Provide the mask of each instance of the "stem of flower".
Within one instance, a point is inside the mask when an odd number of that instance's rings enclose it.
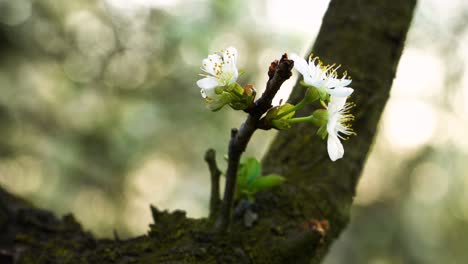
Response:
[[[284,120],[287,121],[289,123],[296,123],[311,122],[313,118],[312,116],[308,116],[304,117],[300,117],[288,119]]]
[[[283,112],[277,116],[276,117],[275,119],[279,119],[291,113],[300,109],[306,105],[307,104],[307,100],[304,99],[297,104],[291,108],[286,111]]]
[[[285,121],[291,124],[296,123],[310,123],[318,127],[320,127],[325,124],[323,122],[323,120],[321,120],[317,119],[314,115],[309,115],[311,116],[299,117],[295,118],[287,119]]]

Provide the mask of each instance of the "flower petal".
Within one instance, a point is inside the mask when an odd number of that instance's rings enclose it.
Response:
[[[224,61],[231,60],[232,60],[234,64],[237,62],[237,58],[238,54],[237,49],[233,47],[228,47],[224,53],[223,56]]]
[[[223,83],[227,84],[231,84],[233,83],[237,80],[238,76],[238,70],[236,65],[237,57],[237,50],[233,47],[229,47],[222,53],[223,59],[222,69],[222,73],[220,77],[226,82]]]
[[[203,98],[210,98],[215,99],[219,97],[218,93],[217,95],[214,88],[210,89],[201,89],[201,91],[200,91]]]
[[[335,88],[331,88],[327,89],[328,93],[332,96],[339,97],[346,97],[352,94],[354,90],[352,88],[348,87],[337,87]]]
[[[337,136],[333,135],[334,134],[330,134],[328,135],[327,144],[327,149],[329,156],[332,161],[335,161],[342,158],[344,154],[344,150],[343,146]]]
[[[338,86],[344,87],[350,84],[351,84],[352,80],[351,79],[347,79],[341,78],[343,79],[340,79]]]
[[[294,61],[294,68],[304,76],[304,79],[308,78],[310,78],[309,67],[308,63],[307,62],[304,58],[298,56],[297,54],[293,53],[290,55],[290,59]]]
[[[221,56],[217,54],[212,54],[210,55],[202,61],[202,65],[201,69],[207,73],[212,75],[214,76],[218,75],[218,73],[223,62],[223,60]]]
[[[200,88],[205,89],[212,89],[220,85],[218,80],[212,77],[208,77],[201,79],[197,81],[197,84]]]
[[[332,95],[331,97],[330,95],[330,101],[327,107],[328,111],[330,114],[331,115],[338,112],[338,111],[342,110],[346,103],[347,97],[337,96]]]

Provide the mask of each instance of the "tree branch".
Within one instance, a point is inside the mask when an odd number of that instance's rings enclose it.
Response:
[[[218,167],[216,161],[216,153],[214,149],[208,149],[205,154],[205,160],[208,165],[211,177],[211,189],[210,193],[209,218],[214,219],[219,209],[220,204],[219,183],[220,177],[222,173]]]
[[[292,75],[291,71],[294,65],[293,61],[288,59],[287,54],[284,54],[279,61],[272,62],[268,71],[269,79],[264,92],[261,97],[254,103],[254,107],[248,109],[249,114],[246,120],[239,129],[232,129],[228,152],[229,160],[226,175],[226,182],[225,189],[221,211],[215,226],[216,233],[224,233],[229,227],[237,177],[237,172],[241,157],[252,135],[261,123],[260,120],[261,116],[267,112],[272,106],[271,104],[274,97],[284,82]]]

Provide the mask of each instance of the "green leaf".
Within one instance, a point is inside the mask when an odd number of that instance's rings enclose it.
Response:
[[[246,158],[244,164],[246,172],[247,185],[251,185],[255,180],[257,177],[261,175],[261,165],[259,161],[252,157],[248,157],[250,158]]]
[[[237,184],[239,191],[249,190],[249,186],[261,173],[261,165],[259,161],[252,157],[247,157],[239,166],[237,176]]]
[[[245,167],[244,163],[240,163],[238,169],[237,175],[237,179],[236,186],[237,184],[237,189],[242,192],[243,191],[247,188],[247,173],[246,166]]]
[[[248,187],[250,187],[250,191],[254,193],[272,188],[281,184],[285,181],[285,178],[279,175],[274,174],[270,174],[270,175],[259,177]]]

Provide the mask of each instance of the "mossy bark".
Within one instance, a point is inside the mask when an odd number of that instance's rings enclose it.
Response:
[[[327,155],[326,144],[315,135],[312,127],[302,124],[279,134],[271,146],[264,160],[265,172],[275,172],[286,176],[294,189],[290,196],[283,197],[288,200],[296,199],[303,208],[302,213],[309,218],[327,219],[330,224],[330,231],[324,244],[314,258],[316,264],[323,257],[333,240],[338,237],[349,221],[350,208],[354,197],[357,183],[377,130],[377,125],[389,96],[390,89],[403,48],[416,3],[416,0],[385,0],[381,1],[363,0],[342,1],[331,1],[312,52],[320,57],[326,64],[335,62],[344,66],[353,80],[352,86],[355,90],[350,100],[357,104],[352,111],[356,118],[352,125],[358,135],[344,142],[345,154],[344,158],[336,162],[331,162]],[[303,96],[304,89],[297,84],[289,101],[296,104]],[[307,113],[311,110],[306,108],[303,112]],[[297,200],[298,193],[302,196]]]
[[[272,263],[319,263],[333,242],[347,225],[357,182],[372,143],[381,114],[387,100],[415,5],[415,0],[332,0],[324,19],[319,35],[312,51],[327,63],[336,62],[342,64],[353,78],[354,93],[352,99],[357,105],[354,111],[356,119],[352,126],[359,135],[344,143],[346,152],[344,158],[334,163],[327,156],[326,143],[320,140],[311,126],[300,125],[278,134],[264,160],[265,173],[274,172],[287,177],[287,183],[273,191],[258,194],[256,198],[256,209],[260,218],[253,228],[245,228],[240,220],[234,220],[227,235],[215,235],[210,232],[213,223],[206,219],[188,219],[182,211],[168,213],[152,208],[154,221],[147,235],[123,241],[117,240],[97,240],[83,229],[70,215],[60,219],[45,211],[37,209],[0,189],[0,263],[7,263]],[[297,85],[289,101],[297,102],[305,90]]]

